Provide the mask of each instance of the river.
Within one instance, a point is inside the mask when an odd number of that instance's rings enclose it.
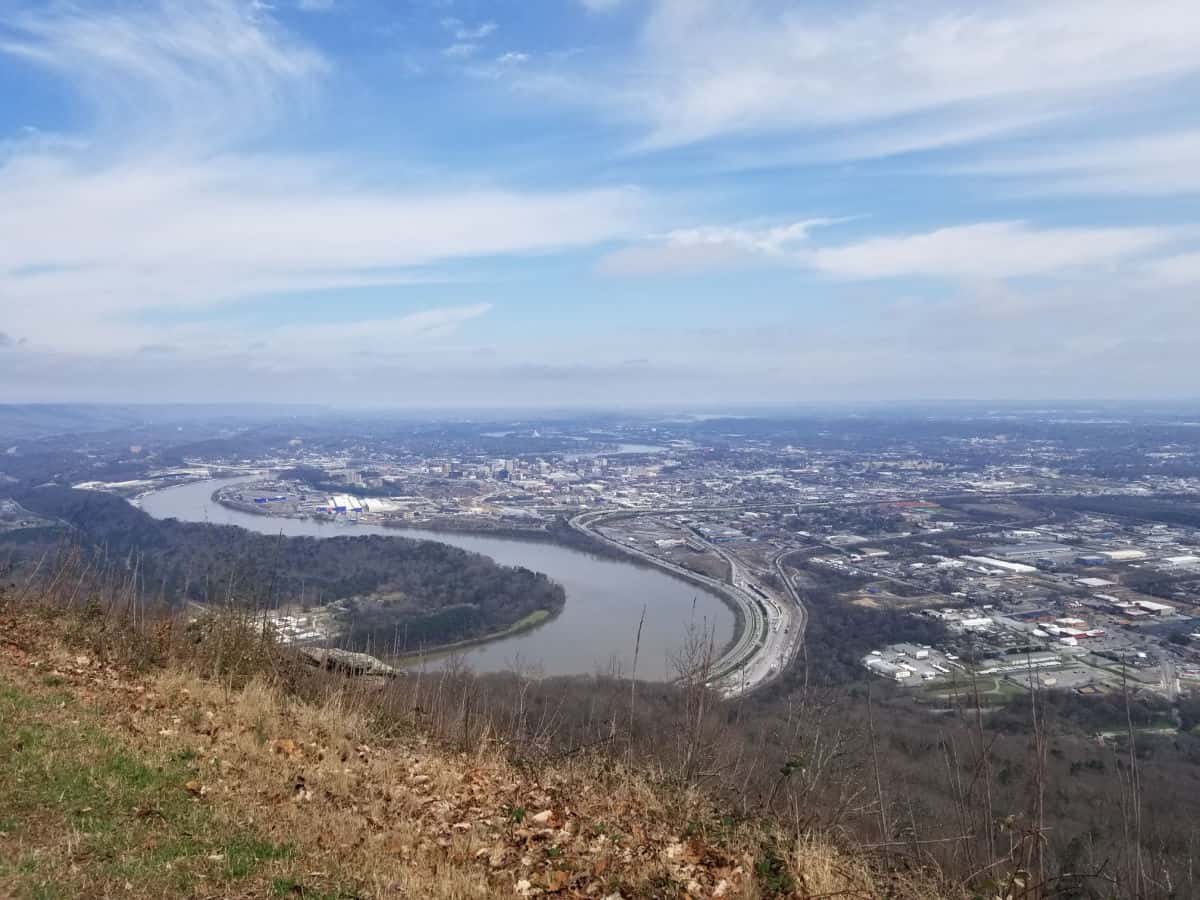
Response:
[[[350,522],[338,523],[264,516],[232,510],[212,501],[211,495],[221,482],[205,481],[167,488],[140,497],[139,507],[157,518],[236,525],[265,534],[305,535],[321,537],[366,533],[435,540],[489,556],[504,565],[522,566],[548,575],[566,589],[566,606],[560,615],[534,630],[463,650],[467,663],[478,672],[504,671],[519,663],[522,667],[535,666],[545,675],[591,674],[608,668],[611,660],[619,660],[624,673],[630,672],[640,616],[645,605],[645,618],[638,656],[637,675],[651,680],[672,677],[671,655],[679,649],[691,621],[714,632],[718,651],[733,636],[735,616],[716,596],[656,569],[596,556],[546,542],[411,529],[397,530],[376,525]]]

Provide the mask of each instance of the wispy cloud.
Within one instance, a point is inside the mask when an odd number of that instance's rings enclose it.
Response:
[[[1023,222],[981,222],[898,236],[877,236],[839,245],[812,246],[808,238],[813,227],[832,224],[840,220],[818,219],[767,229],[727,228],[716,227],[678,231],[609,253],[600,261],[600,271],[617,275],[690,272],[749,265],[783,265],[846,280],[873,280],[894,278],[999,279],[1056,275],[1086,267],[1104,269],[1161,250],[1186,236],[1186,232],[1164,227],[1122,228],[1038,228]]]
[[[1200,251],[1170,256],[1150,263],[1147,268],[1153,279],[1157,281],[1168,285],[1187,286],[1193,287],[1200,286]]]
[[[113,341],[130,328],[112,317],[160,307],[186,308],[251,298],[273,292],[406,282],[408,269],[445,260],[581,246],[629,232],[640,215],[642,201],[634,191],[606,190],[561,193],[378,191],[360,185],[344,174],[305,160],[251,157],[202,160],[133,160],[95,172],[80,161],[40,157],[12,160],[0,170],[0,282],[10,320],[40,340],[87,342],[104,330]],[[69,310],[76,328],[64,328],[63,315]],[[130,335],[129,340],[148,342],[145,335]]]
[[[289,357],[308,352],[314,346],[326,347],[334,352],[392,352],[405,349],[415,341],[452,335],[465,323],[486,315],[492,308],[491,303],[476,304],[428,309],[392,318],[374,319],[287,326],[276,331],[272,337],[271,349],[284,350]]]
[[[1162,0],[1144,15],[1132,15],[1125,0],[1062,0],[1052,3],[1000,2],[970,7],[942,0],[902,8],[880,2],[819,7],[761,0],[654,0],[630,57],[608,66],[587,62],[546,75],[539,85],[574,102],[590,102],[642,129],[641,147],[658,150],[714,140],[873,126],[869,139],[887,146],[893,131],[907,147],[945,146],[949,134],[959,141],[1000,120],[1019,130],[1031,122],[1093,116],[1099,107],[1109,116],[1117,105],[1131,106],[1148,91],[1169,92],[1177,79],[1200,72],[1200,22],[1192,0]]]
[[[1055,193],[1163,195],[1200,192],[1200,128],[1123,135],[1119,137],[1051,142],[1043,141],[1030,150],[990,156],[976,162],[957,165],[951,170],[959,174],[1031,180],[1036,189]]]
[[[446,17],[440,20],[441,26],[453,35],[455,41],[441,51],[447,58],[462,60],[475,56],[480,49],[482,42],[497,31],[499,26],[494,21],[486,21],[473,26],[466,25],[462,20],[456,17]]]
[[[478,41],[496,32],[498,28],[497,23],[488,21],[473,27],[469,27],[461,26],[455,29],[455,38],[461,41]]]
[[[906,277],[977,278],[1011,278],[1053,274],[1084,267],[1104,268],[1162,247],[1178,237],[1170,228],[1036,228],[1022,222],[985,222],[896,237],[877,237],[841,246],[814,249],[803,262],[824,274],[842,278],[867,279]]]
[[[56,72],[89,100],[103,127],[128,139],[161,140],[166,134],[183,141],[220,145],[273,124],[282,106],[311,88],[330,68],[322,54],[289,38],[255,7],[232,0],[165,0],[161,3],[92,11],[68,5],[16,16],[9,23],[8,37],[0,38],[0,51]]]
[[[696,272],[773,261],[790,261],[813,228],[833,224],[840,220],[823,218],[767,227],[729,226],[712,226],[674,230],[651,238],[644,243],[619,249],[602,258],[599,267],[603,273],[617,275],[635,275]]]

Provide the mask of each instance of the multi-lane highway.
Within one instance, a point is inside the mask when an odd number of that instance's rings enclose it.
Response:
[[[738,606],[743,626],[734,644],[716,661],[710,683],[728,697],[751,691],[778,676],[791,663],[803,642],[808,615],[799,592],[787,574],[782,561],[792,549],[780,549],[773,558],[770,572],[783,588],[774,588],[765,577],[768,573],[749,570],[738,558],[692,531],[693,539],[725,560],[731,568],[728,582],[710,578],[601,533],[596,526],[605,520],[644,516],[790,508],[801,512],[836,507],[849,508],[872,505],[888,501],[878,498],[863,500],[843,500],[592,511],[580,514],[569,520],[572,528],[619,550],[714,591]],[[993,497],[1012,499],[1045,494],[979,491],[967,495],[960,492],[923,497],[932,501],[968,498],[978,500]],[[825,544],[829,551],[846,556],[848,549]],[[881,579],[907,585],[903,580],[881,575]]]
[[[803,639],[806,615],[801,599],[785,573],[781,561],[786,551],[779,552],[772,561],[774,573],[786,587],[782,596],[767,583],[763,573],[753,571],[733,555],[694,532],[692,539],[727,562],[730,572],[729,581],[722,581],[697,573],[604,534],[596,526],[606,519],[629,515],[623,512],[601,511],[581,514],[570,520],[571,527],[606,544],[716,592],[730,600],[739,609],[742,626],[735,642],[712,666],[708,682],[725,696],[735,696],[757,688],[781,674],[794,657]],[[681,510],[639,510],[638,515],[670,514]]]

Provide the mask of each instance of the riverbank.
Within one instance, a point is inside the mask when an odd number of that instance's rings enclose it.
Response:
[[[725,646],[738,625],[725,600],[715,592],[659,568],[601,548],[590,540],[569,533],[567,525],[556,523],[553,530],[489,529],[470,534],[459,529],[435,532],[411,526],[396,528],[365,522],[337,522],[252,514],[215,503],[211,496],[218,485],[209,480],[175,487],[139,497],[142,508],[155,517],[238,526],[261,534],[326,538],[364,534],[396,536],[449,544],[486,556],[501,564],[543,573],[565,588],[568,599],[562,613],[519,631],[460,648],[468,665],[478,673],[509,671],[516,657],[540,667],[546,676],[592,675],[615,659],[625,672],[631,670],[635,647],[640,649],[638,671],[646,680],[670,681],[674,676],[672,662],[688,639],[689,621],[713,631],[717,648]],[[219,484],[228,487],[231,479],[223,479]]]
[[[575,543],[595,547],[602,547],[608,554],[645,567],[655,569],[681,581],[691,584],[719,600],[734,616],[734,627],[731,637],[714,656],[713,669],[719,671],[729,666],[728,658],[745,638],[749,625],[746,606],[736,593],[733,585],[726,585],[700,573],[694,573],[680,566],[639,553],[592,531],[586,525],[576,524],[578,519],[562,523]],[[618,512],[612,518],[622,517],[627,514]]]
[[[748,621],[744,605],[732,592],[732,588],[719,588],[710,583],[704,575],[641,556],[580,528],[573,527],[569,520],[559,517],[546,526],[525,528],[509,525],[495,526],[449,519],[414,521],[383,520],[377,523],[380,527],[400,532],[417,531],[448,535],[465,535],[524,542],[537,541],[660,572],[697,588],[721,602],[734,617],[732,635],[715,652],[714,659],[721,662],[738,646],[743,637]],[[524,620],[491,635],[434,647],[419,652],[402,654],[394,659],[402,663],[406,660],[443,658],[459,650],[480,646],[532,630],[558,614],[554,613],[527,625]],[[232,511],[273,519],[310,520],[337,525],[339,520],[323,517],[299,517],[274,514],[260,506],[232,503],[225,500],[218,489],[210,495],[213,502]]]
[[[589,532],[573,527],[568,520],[558,518],[545,529],[534,530],[516,529],[480,529],[460,528],[450,529],[450,533],[465,533],[502,539],[523,540],[539,540],[569,549],[659,572],[698,588],[722,603],[734,617],[733,633],[714,655],[716,660],[722,659],[738,644],[746,627],[745,609],[727,588],[720,590],[705,582],[703,575],[669,567],[664,563],[645,558],[604,540]],[[385,527],[401,530],[422,527],[415,525],[385,523]],[[427,530],[440,531],[435,526],[429,525]]]
[[[396,665],[407,667],[419,662],[440,660],[459,652],[523,634],[549,623],[561,615],[562,610],[538,609],[504,629],[474,638],[450,643],[433,646],[427,649],[406,652],[383,657]]]
[[[384,518],[367,520],[342,518],[332,515],[292,515],[275,512],[270,506],[232,502],[221,495],[221,488],[216,488],[209,497],[213,503],[236,513],[251,515],[267,519],[286,519],[298,521],[311,521],[333,525],[346,524],[367,524],[398,531],[421,531],[449,535],[464,535],[518,541],[542,541],[602,557],[653,567],[637,557],[622,553],[599,541],[590,540],[573,529],[560,517],[547,524],[525,527],[510,524],[496,525],[488,524],[489,520],[477,517],[469,520],[447,517],[403,520]]]

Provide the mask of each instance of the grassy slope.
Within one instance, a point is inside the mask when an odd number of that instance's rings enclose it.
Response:
[[[508,764],[499,745],[462,753],[371,719],[371,688],[332,686],[320,702],[301,702],[261,674],[240,687],[198,677],[178,660],[140,675],[84,656],[76,624],[59,618],[0,615],[0,897],[376,897],[427,898],[586,897],[611,898],[918,897],[935,895],[907,879],[879,878],[868,858],[840,852],[819,839],[798,841],[762,823],[732,822],[700,794],[663,786],[648,773],[627,771],[611,759],[575,757],[529,771]]]
[[[61,677],[51,675],[39,686],[0,683],[0,849],[0,892],[20,897],[47,898],[89,896],[244,895],[287,894],[293,882],[294,848],[265,839],[253,829],[222,821],[187,786],[198,792],[195,751],[185,748],[172,753],[140,753],[113,742],[103,729],[96,709],[60,687]]]

